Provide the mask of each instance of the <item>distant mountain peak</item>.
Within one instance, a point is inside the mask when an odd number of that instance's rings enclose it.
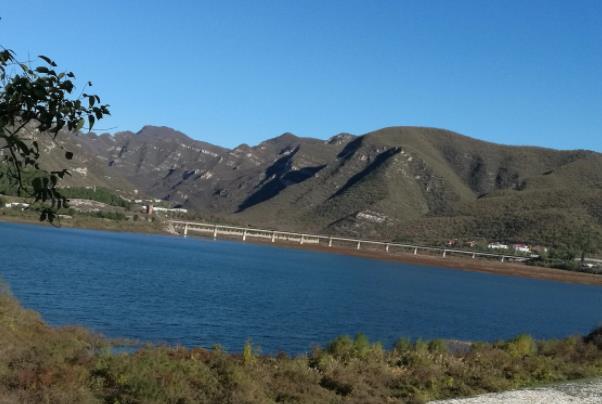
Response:
[[[183,138],[190,139],[187,135],[181,132],[169,127],[163,126],[158,126],[146,125],[136,133],[137,136],[160,137],[179,137]]]
[[[295,142],[299,140],[301,138],[290,132],[285,132],[280,135],[262,142],[263,143],[286,143]]]
[[[342,132],[332,136],[326,140],[326,143],[331,144],[341,144],[346,143],[357,137],[352,134],[344,132]]]
[[[251,145],[250,147],[247,143],[244,143],[240,144],[233,149],[233,151],[238,150],[247,150],[251,149]]]
[[[298,138],[298,136],[291,132],[289,132],[287,131],[278,136],[277,138]]]

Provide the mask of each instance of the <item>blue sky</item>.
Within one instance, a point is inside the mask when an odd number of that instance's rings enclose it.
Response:
[[[360,134],[386,126],[413,125],[447,128],[471,136],[500,143],[602,150],[602,0],[461,1],[342,0],[202,1],[14,1],[4,0],[0,12],[0,44],[17,52],[22,59],[40,54],[50,55],[64,68],[74,71],[81,80],[93,80],[96,92],[112,106],[112,117],[98,125],[111,130],[137,130],[146,124],[171,126],[195,138],[226,146],[252,144],[287,131],[300,135],[325,138],[340,132]]]

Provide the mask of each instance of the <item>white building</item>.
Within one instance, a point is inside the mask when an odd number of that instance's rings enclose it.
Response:
[[[147,205],[143,205],[141,208],[144,213],[151,215],[156,212],[157,213],[172,213],[183,214],[188,213],[188,210],[183,208],[170,208],[158,207],[154,206],[151,204]]]
[[[508,250],[509,248],[510,247],[506,244],[505,244],[498,242],[488,243],[488,248],[491,249],[504,250]]]
[[[30,204],[18,202],[10,202],[5,204],[5,207],[10,208],[27,208],[31,205]]]
[[[528,245],[524,244],[515,244],[514,243],[513,248],[516,252],[523,253],[531,253],[531,249]]]
[[[188,213],[188,210],[183,208],[168,208],[158,207],[154,207],[154,211],[157,212],[176,213]]]

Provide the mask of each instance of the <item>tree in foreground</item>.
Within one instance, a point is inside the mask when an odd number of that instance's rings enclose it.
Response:
[[[110,114],[107,104],[100,104],[100,96],[83,92],[93,84],[89,81],[80,93],[76,96],[75,73],[59,71],[55,62],[46,56],[39,56],[34,67],[30,62],[24,63],[19,61],[13,51],[0,47],[0,162],[6,170],[0,174],[6,176],[9,182],[16,190],[18,195],[30,198],[40,210],[40,220],[53,222],[59,209],[66,207],[67,199],[62,195],[57,187],[59,181],[69,174],[67,169],[50,171],[41,166],[39,145],[31,134],[37,131],[43,136],[49,136],[54,140],[64,131],[73,132],[85,129],[90,131],[97,121]],[[73,152],[66,151],[64,157],[68,160],[73,159]],[[34,173],[31,176],[24,173]]]

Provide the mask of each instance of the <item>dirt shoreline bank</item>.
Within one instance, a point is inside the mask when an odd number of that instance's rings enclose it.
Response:
[[[151,224],[142,222],[138,225],[127,225],[131,228],[124,228],[120,226],[115,226],[114,223],[101,221],[104,219],[94,219],[83,224],[69,220],[62,220],[56,224],[50,224],[46,222],[40,222],[37,218],[8,216],[0,216],[0,223],[25,224],[54,227],[59,228],[97,230],[101,231],[130,233],[149,234],[169,235],[172,234],[159,227],[152,226]]]
[[[517,263],[495,261],[483,259],[477,259],[449,256],[445,257],[430,255],[416,255],[409,253],[389,253],[372,250],[357,250],[352,247],[348,248],[337,246],[328,247],[324,245],[289,243],[280,241],[274,244],[270,241],[258,239],[249,239],[245,241],[232,237],[222,237],[218,239],[260,245],[265,245],[315,251],[350,256],[425,266],[435,267],[445,269],[484,273],[560,282],[602,286],[602,275],[533,266]],[[213,239],[207,235],[197,234],[188,236],[204,239]]]
[[[368,250],[357,250],[351,247],[334,246],[330,247],[321,245],[290,243],[280,241],[276,243],[259,239],[249,239],[245,241],[232,237],[222,237],[218,239],[252,244],[291,248],[381,260],[425,266],[432,266],[444,269],[484,273],[570,283],[602,286],[602,275],[533,266],[517,263],[492,261],[484,259],[475,259],[449,256],[445,257],[430,255],[414,255],[410,253],[388,253],[384,251]],[[97,226],[93,225],[79,226],[64,222],[61,227],[146,234],[174,235],[166,231],[162,231],[157,228],[136,228],[128,229]],[[27,218],[5,216],[0,218],[0,222],[30,224],[45,226],[41,223]],[[212,238],[202,234],[194,234],[190,237],[206,239]]]

